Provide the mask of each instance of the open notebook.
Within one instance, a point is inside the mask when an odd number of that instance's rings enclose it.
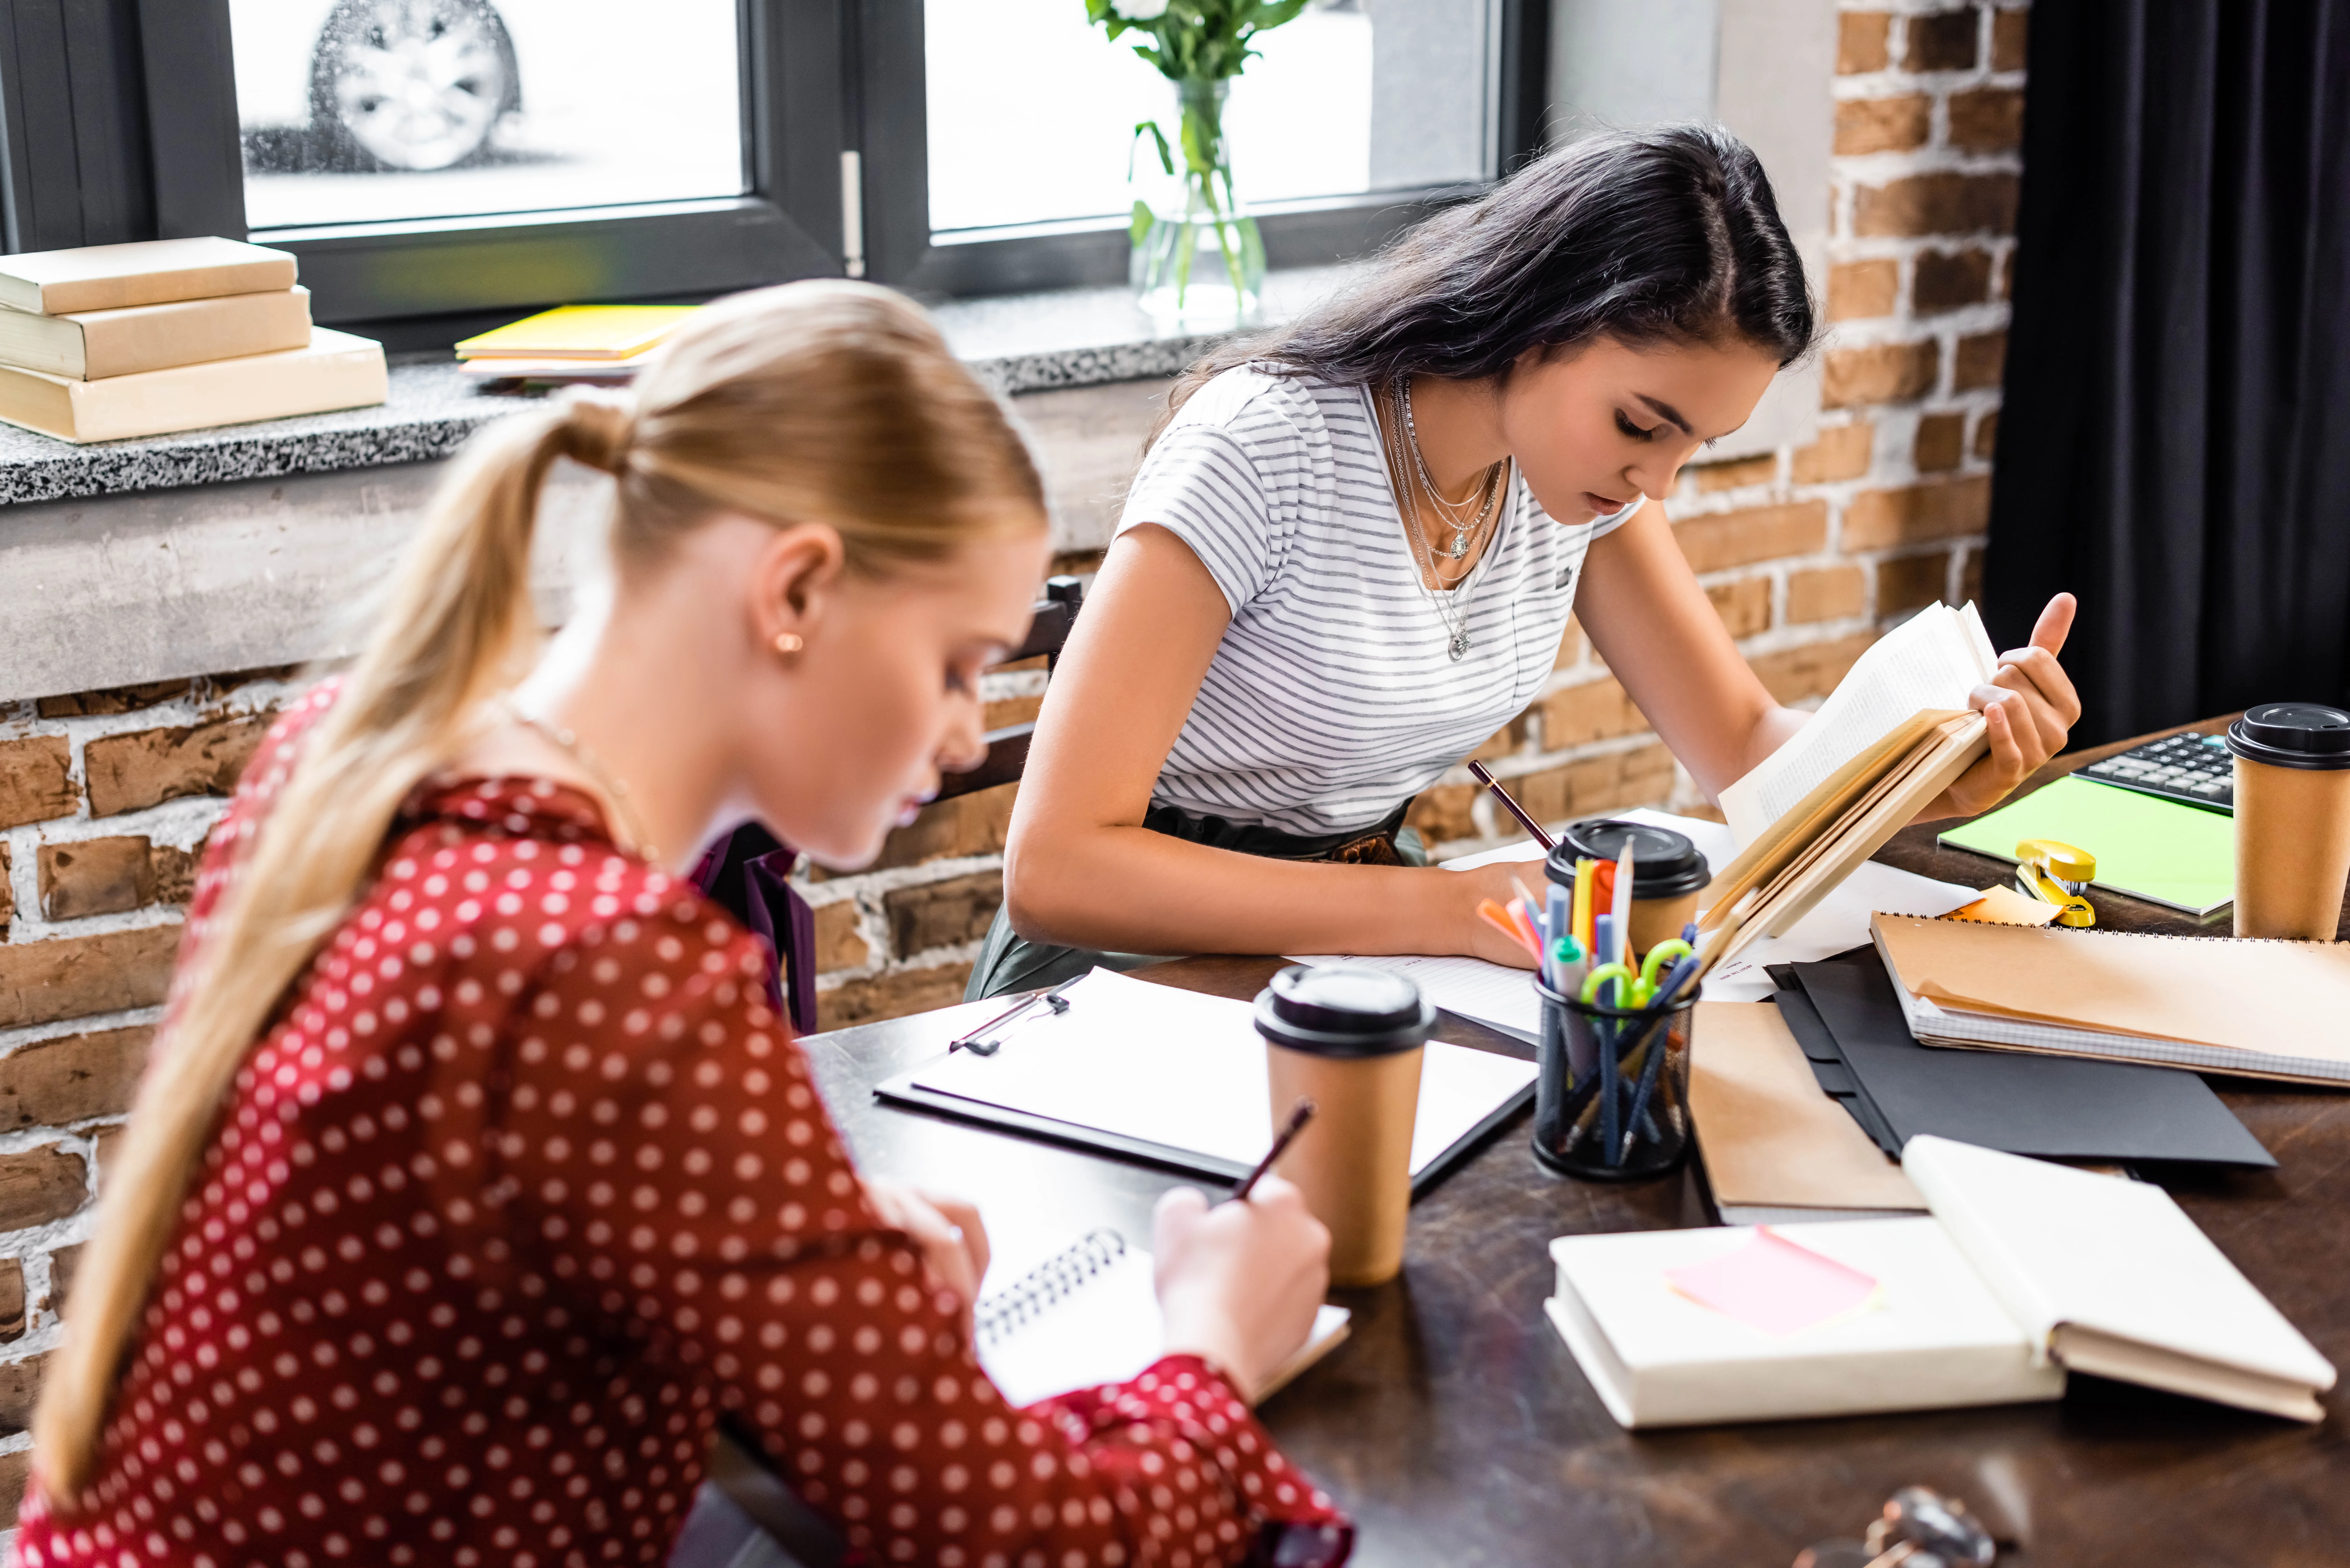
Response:
[[[1020,1407],[1057,1394],[1128,1380],[1144,1371],[1164,1353],[1164,1326],[1155,1292],[1151,1254],[1128,1247],[1116,1231],[1097,1230],[1000,1289],[982,1295],[975,1311],[977,1348],[983,1366],[1010,1404]],[[1348,1310],[1326,1304],[1319,1309],[1305,1344],[1274,1373],[1255,1397],[1259,1404],[1338,1345],[1349,1330]]]
[[[1008,1029],[995,1055],[949,1052],[885,1081],[875,1091],[880,1097],[1232,1182],[1245,1176],[1270,1146],[1274,1128],[1265,1048],[1248,1003],[1154,984],[1098,968],[1065,992],[1070,1009],[1059,1016],[1039,1012]],[[1410,1158],[1415,1196],[1532,1096],[1537,1069],[1533,1062],[1431,1041],[1426,1047]]]

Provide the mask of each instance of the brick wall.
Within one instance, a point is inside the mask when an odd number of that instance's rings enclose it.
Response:
[[[1782,701],[1814,702],[1886,626],[1929,602],[1977,597],[2007,315],[2007,284],[2018,178],[2025,12],[2022,7],[1845,1],[1840,24],[1829,266],[1817,286],[1834,331],[1824,358],[1822,425],[1814,443],[1739,461],[1690,468],[1668,507],[1683,549],[1742,649]],[[1000,899],[1000,857],[1013,789],[949,802],[896,837],[875,872],[808,883],[827,957],[821,1012],[827,1027],[887,1017],[959,998],[977,944]],[[1478,753],[1538,816],[1552,822],[1645,804],[1709,809],[1576,629],[1569,629],[1548,692]],[[1412,819],[1443,856],[1496,845],[1518,832],[1461,771],[1423,794]],[[998,723],[1029,716],[1043,678],[1032,671],[996,680]]]
[[[1669,507],[1681,545],[1740,646],[1782,700],[1814,701],[1890,619],[1936,598],[1971,595],[1979,576],[2016,192],[2024,12],[2017,8],[1849,5],[1843,9],[1830,269],[1823,291],[1836,334],[1825,360],[1825,412],[1814,443],[1689,471]],[[271,712],[296,689],[286,671],[269,671],[0,706],[0,1529],[12,1523],[29,1452],[24,1428],[80,1243],[163,996],[194,858]],[[851,877],[803,873],[816,918],[824,1026],[866,1022],[959,1000],[976,945],[1001,898],[1001,856],[1014,791],[1005,788],[940,805],[892,836],[878,864]],[[1700,798],[1579,634],[1570,628],[1548,691],[1480,752],[1545,820]],[[1040,440],[1062,509],[1107,506],[1097,448],[1117,420],[1143,421],[1122,399],[1059,392],[1019,400]],[[1424,795],[1414,818],[1441,853],[1460,853],[1514,836],[1461,773]],[[992,726],[1032,718],[1044,688],[1043,670],[993,672],[983,685]]]

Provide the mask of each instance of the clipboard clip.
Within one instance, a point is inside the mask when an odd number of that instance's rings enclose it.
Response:
[[[2095,912],[2084,895],[2095,875],[2096,862],[2090,853],[2059,840],[2035,839],[2020,842],[2016,847],[2018,888],[2024,893],[2061,909],[2055,923],[2071,928],[2087,928],[2095,925]]]
[[[1006,1026],[1019,1022],[1041,1002],[1055,1016],[1066,1013],[1072,1004],[1064,993],[1084,977],[1078,976],[1048,990],[1034,992],[970,1032],[951,1041],[947,1050],[967,1049],[980,1056],[991,1056],[998,1051],[1010,1030]]]

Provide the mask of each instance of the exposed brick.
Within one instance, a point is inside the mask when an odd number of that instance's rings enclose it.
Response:
[[[1847,425],[1820,430],[1815,444],[1797,450],[1793,455],[1793,476],[1796,483],[1818,483],[1862,477],[1869,468],[1873,441],[1873,427],[1863,420]]]
[[[0,743],[0,828],[73,815],[80,804],[69,776],[70,751],[65,737],[42,735]]]
[[[1993,286],[1993,297],[2002,301],[2011,298],[2014,266],[2014,252],[2011,249],[1999,262]]]
[[[2021,89],[1988,87],[1951,94],[1949,99],[1949,140],[1951,145],[1975,153],[2014,150],[2021,146],[2024,99]]]
[[[1996,409],[1985,413],[1977,424],[1973,446],[1975,453],[1980,459],[1991,460],[1995,455],[1999,414]]]
[[[0,1231],[14,1231],[66,1218],[82,1208],[87,1197],[87,1172],[83,1158],[53,1144],[0,1156]]]
[[[48,1355],[45,1354],[0,1366],[0,1433],[13,1433],[24,1430],[28,1427],[32,1410],[37,1399],[41,1378]]]
[[[1979,48],[1979,13],[1972,5],[1961,9],[1926,16],[1911,16],[1908,20],[1904,68],[1912,72],[1925,72],[1971,69],[1977,63]]]
[[[1477,761],[1490,761],[1513,754],[1523,747],[1528,732],[1525,713],[1522,713],[1491,736],[1470,754]]]
[[[185,695],[194,686],[192,680],[175,680],[36,700],[36,711],[41,718],[55,718],[115,715],[151,706]]]
[[[1771,618],[1771,586],[1768,578],[1760,576],[1706,586],[1707,597],[1732,639],[1742,639],[1768,628]]]
[[[2000,387],[2003,373],[2006,337],[2004,329],[1960,337],[1955,356],[1952,383],[1954,390]]]
[[[162,904],[185,904],[191,900],[204,846],[201,841],[193,849],[182,849],[166,845],[153,846],[151,854],[151,867],[154,881],[154,899]]]
[[[1932,389],[1939,368],[1940,348],[1933,339],[1917,342],[1881,344],[1834,351],[1827,357],[1823,378],[1823,406],[1830,409],[1915,400]]]
[[[1669,796],[1674,782],[1672,753],[1662,744],[1652,744],[1624,753],[1582,761],[1538,773],[1520,775],[1508,783],[1528,813],[1542,822],[1565,821],[1636,805],[1659,804]]]
[[[936,948],[960,945],[983,938],[1003,898],[1003,873],[992,870],[890,891],[882,899],[894,952],[903,958]]]
[[[1704,493],[1739,487],[1771,483],[1776,476],[1776,453],[1767,453],[1759,456],[1697,466],[1692,469],[1699,492]]]
[[[1898,290],[1898,265],[1890,259],[1879,258],[1834,265],[1830,269],[1828,286],[1828,316],[1831,322],[1890,316],[1897,307]]]
[[[149,807],[172,799],[201,794],[227,795],[272,722],[266,715],[224,717],[192,726],[150,730],[97,739],[85,746],[85,769],[93,815],[103,816]]]
[[[0,945],[0,1027],[14,1027],[157,1004],[164,998],[182,929],[174,923],[109,933]]]
[[[1787,613],[1789,623],[1808,623],[1841,618],[1860,614],[1866,592],[1863,571],[1858,566],[1844,565],[1790,574]]]
[[[817,972],[860,967],[870,960],[870,948],[858,929],[858,910],[853,900],[845,899],[815,909],[815,961]]]
[[[1930,99],[1922,93],[1897,97],[1842,99],[1835,104],[1834,152],[1838,155],[1850,156],[1909,150],[1923,146],[1929,138]]]
[[[72,1035],[26,1045],[0,1059],[0,1131],[61,1125],[127,1112],[151,1050],[153,1027],[140,1025]]]
[[[1891,182],[1881,187],[1863,187],[1855,194],[1854,234],[1862,236],[1906,236],[1979,233],[2008,234],[2013,231],[2018,194],[2018,176],[2004,172],[1973,174],[1942,171],[1918,174]]]
[[[1543,747],[1552,751],[1648,730],[1650,724],[1612,676],[1570,687],[1554,693],[1540,704]]]
[[[57,1249],[50,1254],[50,1288],[40,1305],[44,1316],[61,1315],[69,1293],[71,1282],[87,1243],[78,1243]]]
[[[1982,532],[1987,525],[1991,480],[1985,474],[1892,489],[1864,492],[1854,500],[1844,518],[1842,543],[1846,550],[1870,550],[1937,541]]]
[[[993,854],[1004,846],[1017,785],[1008,784],[940,802],[924,809],[911,825],[890,832],[880,854],[868,869],[877,870],[915,865],[933,858]]]
[[[7,927],[13,919],[14,911],[12,869],[12,852],[8,846],[0,843],[0,941],[5,941]]]
[[[1693,570],[1703,574],[1776,557],[1811,553],[1825,546],[1826,535],[1826,506],[1817,500],[1752,508],[1697,517],[1674,524],[1674,537]]]
[[[0,1340],[12,1340],[21,1336],[26,1325],[26,1302],[22,1261],[12,1258],[0,1262]]]
[[[1554,663],[1554,670],[1561,670],[1572,667],[1581,660],[1585,645],[1584,637],[1578,623],[1571,618],[1562,637],[1558,651]]]
[[[1958,469],[1963,458],[1965,414],[1960,412],[1928,414],[1919,420],[1914,447],[1914,464],[1921,473],[1945,472]]]
[[[1972,248],[1955,251],[1923,251],[1916,257],[1912,296],[1913,309],[1919,315],[1930,315],[1981,302],[1988,296],[1991,258],[1987,251]]]
[[[1783,703],[1828,693],[1875,639],[1873,633],[1862,632],[1832,641],[1812,644],[1752,659],[1749,662],[1772,697]]]
[[[245,685],[266,681],[286,681],[294,680],[301,674],[304,667],[298,663],[257,668],[244,670],[213,675],[207,678],[207,684],[214,696],[226,695]]]
[[[1982,597],[1984,553],[1981,548],[1968,552],[1960,571],[1960,603],[1979,602]]]
[[[1042,693],[1016,696],[993,701],[985,704],[983,720],[983,730],[990,732],[1035,722],[1041,708]]]
[[[1927,555],[1883,561],[1877,567],[1877,613],[1881,618],[1940,601],[1948,580],[1949,552],[1938,552]]]
[[[899,971],[853,981],[818,994],[818,1029],[827,1031],[897,1017],[961,1002],[972,966],[967,961]]]
[[[2028,9],[2019,8],[1996,10],[1992,21],[1991,69],[2003,72],[2023,69],[2026,64],[2029,16]]]
[[[1471,809],[1482,789],[1471,784],[1438,784],[1421,792],[1415,799],[1406,819],[1406,826],[1418,830],[1424,843],[1431,845],[1479,836]]]
[[[1862,74],[1887,69],[1889,63],[1888,40],[1890,16],[1884,13],[1846,11],[1840,15],[1836,73],[1840,74]]]
[[[47,920],[62,920],[130,909],[153,901],[157,893],[151,842],[144,836],[124,836],[40,845],[36,852],[37,883],[42,916]]]
[[[0,1528],[13,1528],[17,1524],[22,1498],[29,1480],[29,1469],[32,1454],[30,1449],[0,1455]]]

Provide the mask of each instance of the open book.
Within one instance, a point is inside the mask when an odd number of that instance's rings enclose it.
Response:
[[[2335,1369],[2235,1268],[2162,1189],[1920,1135],[1907,1145],[1901,1166],[1932,1217],[1558,1238],[1550,1245],[1558,1282],[1545,1310],[1612,1415],[1628,1428],[1909,1410],[2057,1398],[2072,1368],[2293,1419],[2318,1422]]]
[[[1742,852],[1708,887],[1700,923],[1711,929],[1751,892],[1758,898],[1731,949],[1784,932],[1988,750],[1986,720],[1967,707],[1973,689],[1994,676],[1998,659],[1972,605],[1960,610],[1935,604],[1879,640],[1864,654],[1802,731],[1763,763],[1722,793],[1721,803]]]

